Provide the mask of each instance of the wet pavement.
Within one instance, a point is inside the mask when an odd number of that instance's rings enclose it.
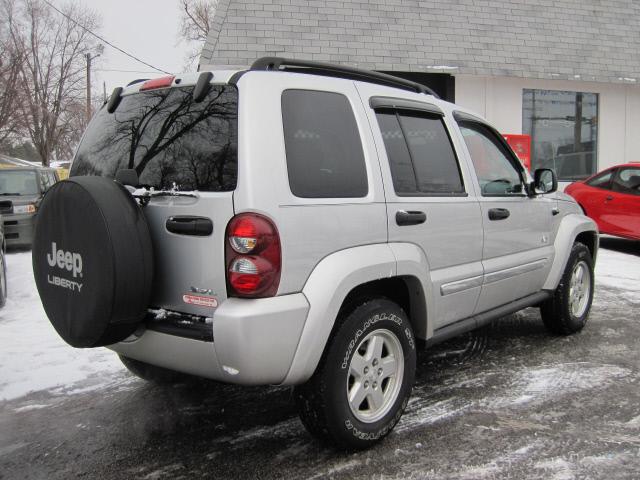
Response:
[[[581,334],[556,338],[545,331],[537,310],[529,309],[505,318],[488,327],[421,352],[412,399],[400,423],[385,441],[365,452],[343,453],[324,447],[311,438],[298,419],[290,389],[237,387],[198,380],[168,387],[153,386],[131,376],[123,370],[115,372],[106,385],[96,373],[69,387],[35,392],[0,403],[0,479],[40,478],[47,479],[89,478],[123,479],[198,478],[364,478],[503,479],[640,478],[640,298],[629,287],[619,288],[609,282],[599,285],[589,322]],[[604,239],[603,247],[629,255],[629,268],[640,269],[640,243]]]

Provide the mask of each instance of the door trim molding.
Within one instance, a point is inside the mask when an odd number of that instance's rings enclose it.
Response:
[[[492,272],[484,274],[484,285],[493,283],[540,269],[544,268],[547,264],[549,260],[548,258],[544,258],[529,263]]]
[[[474,288],[493,283],[544,268],[548,264],[549,258],[543,258],[519,266],[506,268],[482,275],[462,279],[445,283],[440,286],[440,294],[443,296],[459,293]]]
[[[442,284],[440,288],[440,292],[442,296],[445,296],[457,293],[474,288],[482,286],[483,282],[483,277],[482,275],[476,276]]]

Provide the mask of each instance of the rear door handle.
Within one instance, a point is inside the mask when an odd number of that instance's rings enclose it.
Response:
[[[488,215],[490,220],[502,220],[507,218],[510,216],[510,212],[508,209],[500,208],[489,209]]]
[[[606,201],[610,201],[614,200],[614,197],[610,195],[607,195],[606,197]]]
[[[396,212],[396,222],[398,226],[405,226],[421,224],[425,222],[427,217],[425,213],[421,211],[409,211],[401,210]]]
[[[166,222],[166,229],[170,232],[181,235],[204,236],[212,235],[213,229],[213,224],[211,219],[205,217],[191,216],[176,216],[174,217],[169,217]]]

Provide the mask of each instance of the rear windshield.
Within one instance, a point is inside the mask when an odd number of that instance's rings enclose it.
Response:
[[[192,87],[163,89],[124,96],[116,111],[110,115],[104,106],[91,122],[78,149],[70,174],[114,177],[119,169],[136,169],[142,186],[165,190],[231,191],[235,189],[237,180],[237,117],[238,93],[236,87],[225,85],[213,86],[203,101],[198,103],[192,101]]]
[[[8,196],[31,195],[39,195],[39,190],[37,181],[36,172],[28,170],[22,171],[4,171],[0,170],[0,195]]]

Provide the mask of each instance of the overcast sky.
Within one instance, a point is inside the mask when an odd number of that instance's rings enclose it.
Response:
[[[98,33],[107,40],[128,52],[157,67],[172,73],[183,72],[185,63],[185,56],[190,47],[183,42],[178,43],[177,31],[179,20],[178,0],[72,0],[97,12],[102,20],[102,25]],[[116,86],[123,86],[135,78],[149,78],[165,75],[131,59],[106,44],[102,55],[94,61],[92,72],[94,88],[101,92],[105,81],[107,96]],[[64,0],[50,0],[55,6],[64,5]]]

